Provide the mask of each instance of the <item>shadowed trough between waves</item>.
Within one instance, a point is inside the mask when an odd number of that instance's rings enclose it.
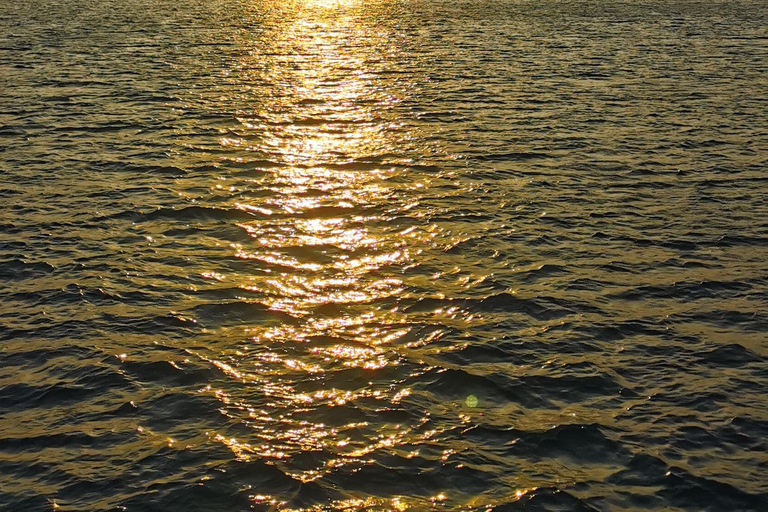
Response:
[[[0,9],[0,511],[226,512],[251,510],[768,511],[767,284],[768,255],[766,50],[768,13],[765,2],[568,2],[401,0],[239,0],[3,2]]]

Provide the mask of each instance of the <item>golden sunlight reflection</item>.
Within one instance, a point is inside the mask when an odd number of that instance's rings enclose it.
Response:
[[[322,8],[329,9],[343,7],[348,7],[359,3],[362,0],[306,0],[305,6],[311,8]]]
[[[385,499],[369,497],[363,498],[353,498],[342,500],[335,500],[330,505],[333,510],[342,510],[346,511],[361,510],[389,510],[399,512],[403,512],[414,506],[417,502],[413,499],[402,496],[398,496],[390,499]],[[328,510],[327,505],[317,505],[309,508],[299,509],[292,509],[286,507],[271,496],[258,494],[251,497],[254,504],[266,504],[276,507],[285,512],[299,512],[299,510],[306,512],[322,512]]]
[[[383,413],[402,419],[401,404],[412,392],[403,379],[374,379],[374,375],[400,367],[407,344],[439,339],[440,328],[416,337],[398,304],[406,291],[402,272],[427,248],[436,245],[440,234],[435,226],[392,221],[409,215],[416,203],[404,191],[425,190],[430,183],[403,178],[411,161],[394,158],[404,140],[413,139],[393,112],[404,91],[381,87],[371,64],[392,46],[379,28],[342,15],[356,1],[308,0],[299,19],[281,25],[269,47],[244,59],[241,68],[243,80],[267,74],[273,82],[258,109],[239,111],[240,130],[221,137],[220,146],[237,155],[231,159],[238,167],[254,169],[243,187],[216,188],[238,192],[236,207],[253,216],[236,224],[251,240],[231,245],[236,259],[254,268],[253,273],[225,274],[212,270],[202,274],[212,285],[238,290],[243,299],[263,305],[287,321],[244,324],[249,342],[212,356],[197,353],[234,382],[247,386],[251,395],[234,389],[201,389],[221,401],[223,414],[250,427],[250,433],[210,432],[211,440],[228,448],[238,460],[268,459],[298,481],[311,482],[343,467],[367,465],[373,453],[384,449],[410,459],[420,452],[414,447],[429,440],[438,431],[426,428],[430,414],[405,423],[378,419]],[[293,456],[314,453],[318,460],[312,464],[294,464]],[[387,503],[395,511],[409,507],[403,497]],[[276,504],[270,495],[253,495],[255,503]],[[378,416],[374,428],[367,419],[370,415]],[[347,507],[364,506],[364,500]]]

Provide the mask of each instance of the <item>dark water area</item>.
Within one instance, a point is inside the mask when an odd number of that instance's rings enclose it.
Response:
[[[0,510],[154,512],[459,510],[470,511],[768,511],[768,9],[764,2],[338,0],[0,1]]]

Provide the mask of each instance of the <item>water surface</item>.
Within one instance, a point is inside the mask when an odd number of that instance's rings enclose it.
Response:
[[[2,2],[0,22],[0,510],[117,511],[364,510],[755,511],[768,509],[768,337],[768,178],[767,9],[763,2],[563,2],[404,0],[239,0]]]

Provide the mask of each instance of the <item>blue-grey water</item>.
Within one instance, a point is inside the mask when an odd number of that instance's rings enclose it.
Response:
[[[0,511],[234,512],[239,511],[768,511],[768,7],[763,1],[273,0],[0,0]]]

